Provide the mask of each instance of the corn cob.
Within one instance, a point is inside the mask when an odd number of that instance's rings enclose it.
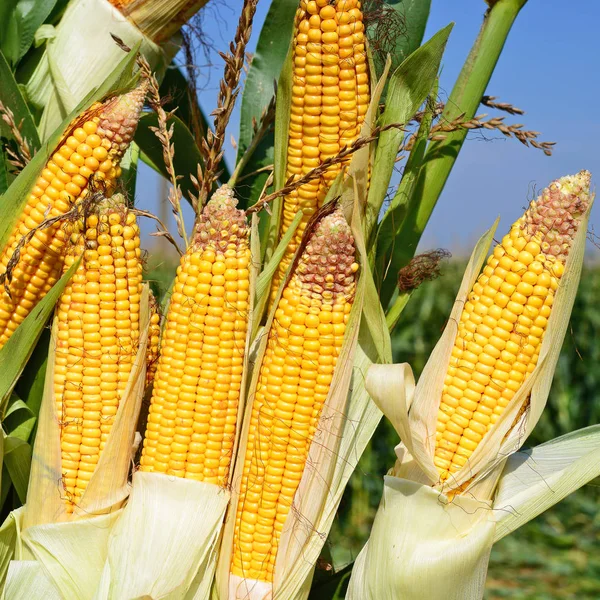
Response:
[[[139,230],[134,213],[129,212],[122,195],[115,196],[99,204],[86,219],[85,228],[80,221],[73,231],[65,262],[66,270],[79,258],[83,257],[77,271],[63,292],[57,308],[58,336],[55,357],[54,386],[57,413],[61,431],[61,450],[64,490],[70,511],[83,494],[92,475],[109,436],[119,404],[127,385],[138,345],[142,270]]]
[[[86,196],[90,181],[104,181],[109,189],[120,174],[119,162],[134,134],[146,92],[146,83],[131,92],[94,105],[71,124],[31,190],[26,206],[2,254],[0,269],[0,275],[4,275],[21,240],[45,220],[65,213]],[[57,223],[35,233],[32,239],[22,247],[19,259],[13,270],[10,283],[5,281],[0,292],[0,348],[4,345],[17,327],[59,278],[63,266],[65,245],[69,237],[68,224]]]
[[[148,341],[146,359],[146,387],[152,384],[157,369],[159,354],[159,343],[161,330],[160,323],[160,308],[154,294],[150,292],[149,300],[150,316]]]
[[[269,335],[254,398],[237,510],[231,571],[233,575],[254,580],[272,582],[276,556],[281,533],[303,473],[311,443],[317,429],[322,408],[328,394],[354,296],[356,270],[354,241],[341,210],[321,219],[310,237],[291,278],[280,299]]]
[[[250,256],[247,221],[243,212],[235,208],[237,203],[230,188],[222,186],[209,201],[200,217],[194,240],[180,261],[161,343],[161,351],[153,389],[140,469],[222,485],[227,485],[235,435],[246,339],[249,295],[249,272]]]
[[[299,177],[321,164],[325,159],[335,156],[345,146],[352,144],[358,137],[370,102],[368,67],[366,57],[363,19],[359,0],[309,0],[302,0],[296,15],[293,48],[293,80],[286,179]],[[298,247],[307,223],[318,208],[322,205],[330,186],[345,163],[334,165],[325,171],[320,179],[314,180],[293,191],[284,198],[280,237],[284,235],[298,210],[302,210],[304,216],[290,243],[274,277],[271,298],[273,302],[279,286]]]
[[[462,314],[446,378],[437,420],[435,461],[441,480],[445,480],[464,466],[480,442],[501,415],[509,402],[535,368],[554,299],[571,245],[589,201],[590,173],[582,170],[578,175],[565,177],[553,182],[513,225],[510,231],[496,247],[469,295]]]

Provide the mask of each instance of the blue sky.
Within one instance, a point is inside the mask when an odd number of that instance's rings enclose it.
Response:
[[[564,0],[529,0],[514,24],[487,92],[526,111],[524,116],[506,116],[507,123],[524,123],[525,128],[542,132],[540,139],[557,142],[552,157],[547,157],[539,150],[525,147],[517,141],[492,132],[483,136],[476,133],[469,136],[435,210],[422,241],[421,248],[442,246],[460,255],[469,252],[474,242],[497,216],[501,215],[500,231],[505,231],[519,216],[536,191],[545,186],[553,179],[585,169],[600,177],[600,153],[596,139],[600,138],[600,123],[593,103],[600,94],[599,61],[597,25],[600,17],[600,5],[594,0],[581,0],[567,4]],[[443,60],[440,87],[442,100],[448,95],[480,27],[485,9],[484,0],[432,0],[431,14],[425,36],[426,40],[451,21],[455,23]],[[205,31],[217,49],[224,50],[233,37],[242,0],[217,0],[206,8],[203,20]],[[222,62],[218,55],[212,54],[213,68],[203,68],[201,102],[210,111],[215,105]],[[159,187],[158,178],[143,169],[143,184],[138,191],[138,203],[155,211]],[[253,50],[269,4],[268,0],[259,0],[249,51]],[[229,141],[231,135],[237,138],[237,110],[233,116],[226,143],[226,156],[230,164],[235,154]],[[599,208],[592,212],[591,225],[600,236]],[[599,257],[600,251],[591,246],[590,258]],[[191,226],[192,214],[186,211],[187,223]],[[152,231],[154,227],[146,222],[144,231]],[[479,112],[495,113],[483,106]]]

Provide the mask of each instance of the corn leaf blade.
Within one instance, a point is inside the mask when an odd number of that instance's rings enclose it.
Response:
[[[430,93],[435,81],[447,40],[454,24],[450,24],[438,32],[427,42],[410,55],[396,70],[390,78],[386,106],[380,122],[383,126],[395,123],[406,124],[418,109]],[[367,213],[370,217],[366,224],[367,237],[374,226],[386,194],[392,174],[397,153],[404,135],[401,129],[395,128],[382,133],[378,141],[368,198],[369,209]]]

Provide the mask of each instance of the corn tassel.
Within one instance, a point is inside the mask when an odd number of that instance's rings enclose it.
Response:
[[[358,0],[308,1],[302,0],[296,15],[293,49],[293,80],[286,178],[297,178],[318,166],[326,159],[334,156],[357,139],[370,101],[368,66],[366,56],[364,28],[361,4]],[[271,298],[273,303],[279,286],[300,243],[304,231],[311,217],[322,204],[331,185],[345,163],[339,163],[327,169],[320,178],[312,181],[293,191],[284,198],[280,238],[284,235],[298,211],[303,210],[303,218],[290,243],[273,279]]]
[[[279,540],[304,470],[310,446],[318,427],[322,407],[327,398],[355,292],[355,274],[358,268],[355,258],[354,241],[342,212],[338,209],[333,213],[321,219],[311,235],[279,302],[271,329],[254,397],[237,512],[231,573],[238,577],[272,583]]]
[[[213,196],[202,212],[193,243],[182,257],[178,270],[161,343],[161,351],[154,384],[140,465],[143,470],[214,483],[221,486],[227,486],[235,436],[245,350],[248,314],[250,249],[248,243],[248,229],[244,213],[236,208],[237,203],[230,188],[223,186]]]
[[[134,213],[128,211],[123,197],[119,195],[100,203],[86,219],[85,226],[78,222],[72,235],[65,263],[66,270],[81,256],[81,262],[76,273],[63,292],[57,309],[58,337],[55,360],[54,387],[57,414],[61,429],[61,449],[64,491],[71,510],[85,490],[109,436],[120,401],[127,385],[138,345],[142,271],[139,230]]]
[[[146,83],[131,92],[94,105],[72,122],[31,190],[26,206],[2,254],[0,268],[0,276],[5,275],[10,264],[13,268],[10,282],[4,280],[0,295],[0,348],[5,344],[17,327],[60,277],[63,267],[65,246],[69,236],[69,223],[60,222],[36,231],[31,240],[22,246],[18,261],[13,265],[15,252],[25,236],[48,219],[65,213],[87,196],[90,182],[102,183],[110,190],[120,173],[119,163],[134,134],[146,92]]]
[[[554,296],[563,274],[565,262],[582,216],[589,203],[590,174],[584,171],[577,175],[562,178],[550,185],[519,220],[514,223],[510,231],[496,247],[468,297],[461,317],[442,396],[437,423],[435,461],[442,482],[461,469],[524,382],[534,370],[552,307]]]

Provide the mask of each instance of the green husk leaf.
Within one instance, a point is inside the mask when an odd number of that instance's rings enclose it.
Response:
[[[255,311],[253,317],[252,333],[251,338],[253,340],[255,336],[263,314],[268,301],[272,278],[276,271],[288,245],[298,226],[302,218],[302,213],[300,210],[295,216],[286,232],[277,246],[272,256],[257,279],[256,288],[256,300]]]
[[[10,562],[19,550],[20,540],[20,530],[23,511],[22,507],[9,514],[0,528],[0,590],[4,589],[7,574]]]
[[[47,321],[61,293],[78,266],[78,261],[60,279],[24,320],[0,351],[0,395],[2,410],[6,407],[11,391],[24,368]]]
[[[540,514],[600,474],[600,426],[596,425],[570,433],[530,449],[523,450],[515,453],[508,458],[498,486],[494,502],[494,511],[491,519],[497,523],[494,542],[499,540]]]
[[[376,248],[377,266],[377,273],[380,280],[385,278],[386,271],[390,273],[391,287],[396,281],[397,272],[400,266],[397,255],[405,256],[408,250],[412,253],[415,249],[406,249],[405,242],[397,237],[412,200],[415,190],[414,185],[417,175],[422,166],[427,144],[427,140],[433,120],[435,105],[437,98],[438,87],[435,83],[429,97],[414,145],[405,166],[400,184],[377,229],[377,244],[372,246],[374,252]],[[392,248],[388,263],[388,254]],[[400,242],[394,246],[396,239]],[[386,304],[385,299],[382,304]]]
[[[45,600],[62,600],[62,597],[58,590],[44,570],[43,566],[39,562],[32,560],[14,561],[10,563],[4,594],[5,600],[31,600],[31,598],[42,598]]]
[[[432,487],[386,475],[383,495],[369,539],[355,562],[346,600],[376,600],[398,598],[405,600],[479,600],[483,595],[489,556],[494,539],[495,525],[487,520],[492,505],[467,496],[455,496],[451,503],[446,496]]]
[[[389,82],[386,107],[379,124],[384,125],[395,123],[406,124],[429,95],[436,79],[444,49],[453,24],[450,24],[438,32],[427,42],[408,57],[392,75]],[[389,186],[398,150],[404,136],[402,129],[393,128],[381,134],[377,147],[369,191],[366,229],[367,239],[375,225]]]
[[[95,88],[99,89],[110,76],[114,65],[122,60],[124,53],[111,37],[111,33],[119,37],[136,52],[139,48],[151,65],[162,73],[177,50],[177,44],[168,44],[163,50],[148,38],[116,8],[104,0],[72,0],[56,28],[55,37],[46,44],[44,55],[27,83],[27,97],[43,111],[39,126],[41,139],[46,139],[76,106],[78,102]]]
[[[293,55],[291,45],[280,74],[277,90],[275,122],[274,153],[274,166],[273,175],[274,189],[278,190],[284,187],[286,178],[290,115],[293,68]],[[272,202],[268,234],[266,239],[265,262],[269,259],[278,242],[283,201],[281,197]]]

